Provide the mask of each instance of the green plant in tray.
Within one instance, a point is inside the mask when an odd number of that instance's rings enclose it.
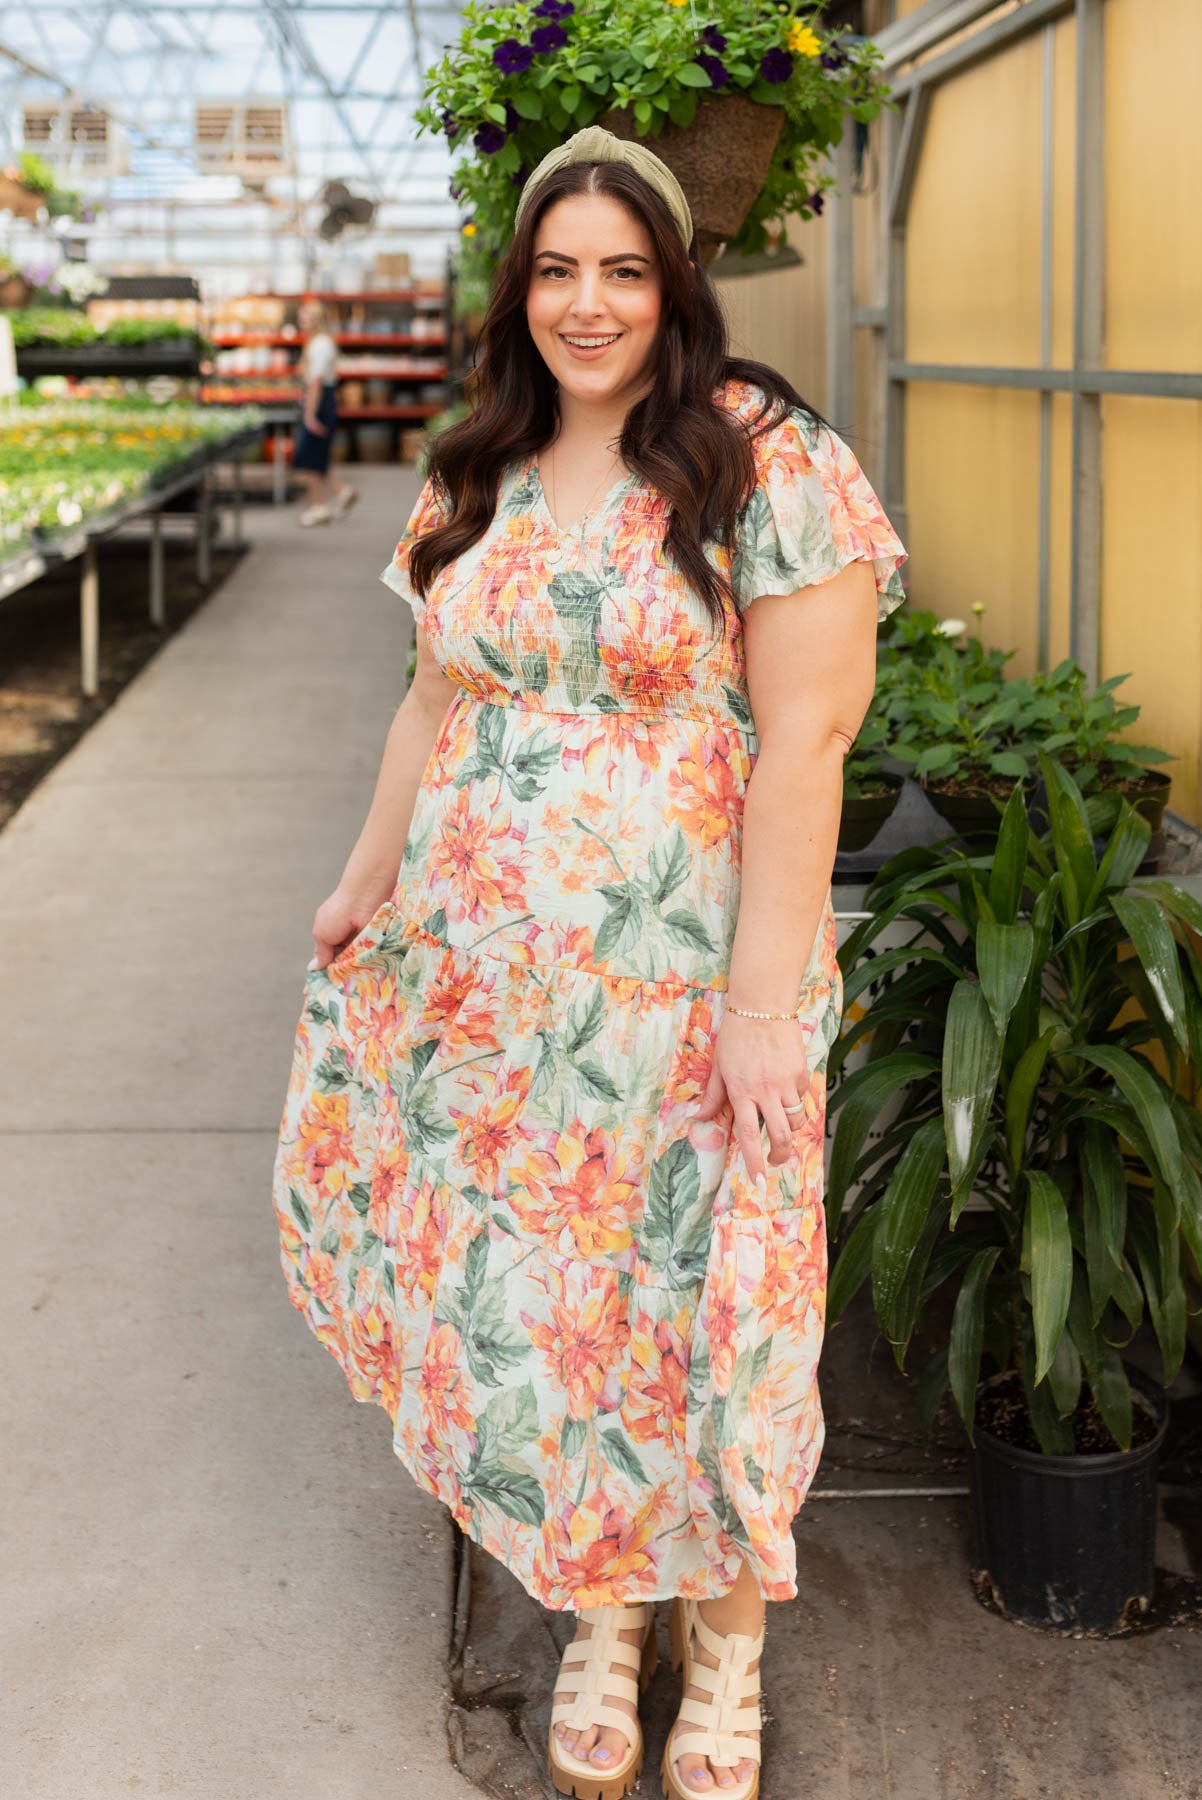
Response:
[[[1197,1105],[1202,1057],[1202,904],[1168,881],[1132,882],[1151,835],[1147,821],[1116,793],[1085,797],[1062,766],[1040,755],[1051,823],[1041,836],[1032,831],[1021,786],[1011,792],[993,853],[975,857],[942,847],[907,850],[884,866],[865,896],[871,916],[854,930],[840,952],[849,1022],[831,1054],[833,1145],[827,1189],[828,1225],[837,1250],[828,1297],[832,1321],[869,1278],[877,1317],[901,1365],[915,1337],[934,1340],[935,1354],[920,1379],[929,1415],[948,1385],[970,1432],[983,1357],[1021,1372],[1036,1439],[1047,1453],[1072,1453],[1072,1418],[1087,1389],[1121,1447],[1132,1442],[1132,1401],[1121,1350],[1145,1318],[1151,1319],[1169,1381],[1182,1360],[1186,1326],[1185,1252],[1202,1261],[1202,1120]],[[909,929],[906,944],[877,951],[877,939],[900,926]],[[866,1038],[867,1062],[848,1073],[848,1054]]]

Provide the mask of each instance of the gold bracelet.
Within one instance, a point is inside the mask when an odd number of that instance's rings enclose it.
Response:
[[[728,1003],[725,1007],[725,1011],[745,1017],[768,1020],[780,1020],[785,1021],[797,1019],[800,1015],[800,1011],[788,1014],[782,1013],[759,1011],[738,1008]]]

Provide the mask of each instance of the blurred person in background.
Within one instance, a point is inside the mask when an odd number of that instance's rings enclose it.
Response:
[[[328,474],[337,421],[337,347],[329,331],[324,309],[317,301],[306,301],[298,312],[298,324],[306,339],[301,365],[304,382],[301,425],[295,440],[292,468],[303,479],[307,500],[298,517],[298,524],[306,527],[327,524],[346,515],[358,498],[356,490]]]

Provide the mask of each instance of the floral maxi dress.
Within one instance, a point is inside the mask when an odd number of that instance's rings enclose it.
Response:
[[[274,1196],[291,1299],[342,1366],[355,1397],[385,1406],[400,1460],[549,1609],[724,1593],[746,1558],[768,1599],[796,1595],[792,1522],[817,1466],[823,1431],[816,1376],[825,1302],[823,1163],[826,1056],[839,1024],[841,989],[829,892],[799,993],[811,1076],[793,1153],[757,1195],[725,1120],[699,1123],[738,910],[742,803],[758,748],[744,677],[741,611],[756,595],[792,593],[861,558],[873,563],[881,617],[902,601],[900,545],[850,450],[831,432],[794,412],[753,440],[759,480],[733,556],[712,547],[737,596],[719,629],[662,549],[667,503],[636,475],[617,484],[580,531],[556,532],[533,457],[507,469],[487,534],[437,576],[423,606],[405,576],[409,544],[438,517],[428,482],[384,579],[412,604],[444,673],[458,686],[424,771],[394,894],[329,966],[309,974],[275,1166]],[[721,401],[749,423],[763,404],[758,388],[729,382]]]

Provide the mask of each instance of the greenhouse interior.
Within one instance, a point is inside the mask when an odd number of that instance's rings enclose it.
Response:
[[[794,1800],[819,1782],[842,1800],[1202,1800],[1202,165],[1202,5],[1179,0],[0,0],[0,913],[7,949],[2,1188],[18,1270],[7,1357],[6,1790],[27,1800],[443,1797]],[[764,1105],[748,1152],[718,1029],[741,996],[752,1020],[802,1020],[807,1045],[780,1172]],[[759,1710],[746,1666],[713,1702],[704,1629],[754,1636],[745,1577],[767,1617]],[[800,1012],[744,982],[780,957],[789,919],[804,920]],[[608,1682],[572,1614],[633,1606]],[[829,781],[817,731],[859,693]],[[581,1740],[583,1667],[614,1739]],[[681,1038],[657,1076],[652,1039],[673,1004]],[[745,398],[765,382],[786,396],[770,429]],[[854,580],[878,621],[852,638]],[[293,1312],[342,1365],[359,1412]]]

